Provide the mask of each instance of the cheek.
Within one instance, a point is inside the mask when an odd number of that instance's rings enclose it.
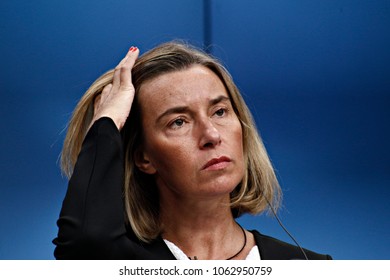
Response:
[[[150,161],[157,171],[158,173],[163,174],[173,172],[178,169],[184,170],[188,167],[189,163],[188,159],[190,158],[191,154],[188,149],[183,148],[187,146],[184,140],[182,139],[179,141],[169,140],[165,137],[156,133],[151,134],[149,139],[153,139],[152,141],[148,141],[145,145],[145,150],[147,154]]]
[[[235,152],[242,154],[242,156],[244,152],[243,149],[243,130],[240,122],[237,118],[235,125],[231,127],[235,127],[237,129],[233,129],[231,130],[233,135],[232,134],[232,139],[234,139],[234,147],[237,151]]]
[[[241,169],[242,173],[244,173],[245,167],[244,152],[243,133],[241,125],[239,121],[237,119],[238,123],[238,126],[234,133],[233,139],[235,139],[233,148],[237,159],[240,164],[240,168],[238,169]]]

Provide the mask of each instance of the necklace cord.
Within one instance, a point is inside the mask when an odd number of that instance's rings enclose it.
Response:
[[[236,254],[232,256],[225,260],[230,260],[234,258],[240,254],[244,249],[245,248],[247,243],[247,239],[245,231],[240,224],[237,223],[237,224],[241,229],[243,233],[244,237],[244,243],[242,247]]]

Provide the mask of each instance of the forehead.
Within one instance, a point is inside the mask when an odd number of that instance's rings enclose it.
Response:
[[[212,70],[200,65],[195,65],[187,69],[168,73],[167,73],[145,82],[140,89],[138,98],[142,109],[155,105],[160,109],[171,106],[180,105],[190,105],[185,103],[197,102],[210,100],[218,96],[223,95],[229,97],[224,85],[218,76]]]

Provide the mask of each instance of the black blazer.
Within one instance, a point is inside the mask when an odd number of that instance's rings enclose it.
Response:
[[[59,228],[58,235],[53,241],[56,246],[54,254],[57,259],[134,259],[145,260],[176,259],[160,236],[151,243],[145,243],[138,240],[130,228],[126,227],[122,194],[122,190],[124,174],[123,161],[123,148],[121,136],[112,120],[108,118],[100,118],[90,129],[84,141],[71,178],[69,182],[68,188],[57,223]],[[256,231],[252,231],[260,251],[261,259],[304,259],[303,254],[297,247],[268,236],[263,235]],[[305,251],[309,259],[330,259],[329,255],[322,255],[306,250]]]
[[[254,235],[255,241],[259,249],[261,260],[305,260],[305,257],[301,251],[298,247],[287,243],[269,236],[264,235],[255,230],[249,231]],[[143,245],[143,250],[138,252],[141,259],[168,260],[175,260],[175,258],[161,237],[160,237],[152,243]],[[303,249],[306,255],[309,260],[330,260],[333,258],[329,255],[325,255],[316,253],[307,249]]]

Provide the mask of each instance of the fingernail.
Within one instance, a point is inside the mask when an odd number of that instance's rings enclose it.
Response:
[[[132,52],[135,52],[138,48],[137,47],[133,47]]]
[[[130,47],[129,51],[133,51],[134,49],[133,45],[132,47]]]

